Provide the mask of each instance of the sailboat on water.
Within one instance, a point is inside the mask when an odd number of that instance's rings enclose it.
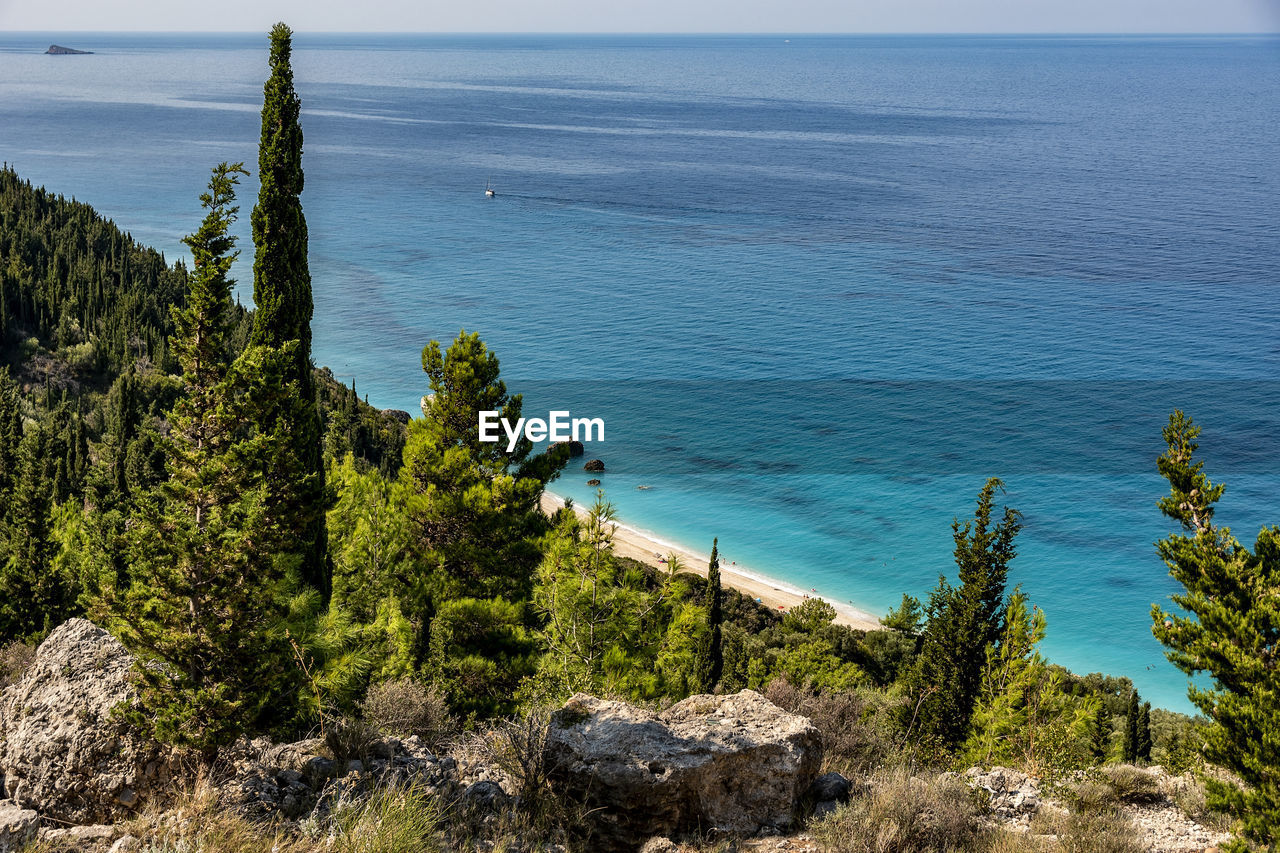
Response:
[[[493,198],[497,195],[491,186],[491,178],[487,180],[486,185],[485,196],[488,198]]]

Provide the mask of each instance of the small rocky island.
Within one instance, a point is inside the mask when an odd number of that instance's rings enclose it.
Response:
[[[48,55],[89,55],[94,52],[75,49],[53,44],[48,49],[45,53]]]

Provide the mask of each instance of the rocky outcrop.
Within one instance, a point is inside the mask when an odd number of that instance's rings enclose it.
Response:
[[[11,800],[0,799],[0,853],[15,853],[36,837],[38,831],[39,819],[35,811],[23,808]]]
[[[92,51],[79,50],[54,44],[50,46],[45,53],[48,55],[92,55]]]
[[[559,447],[568,445],[569,453],[570,458],[583,456],[585,452],[585,446],[583,442],[575,440],[571,440],[566,442],[555,442],[548,446],[548,450],[552,450]]]
[[[998,766],[989,770],[979,767],[971,767],[964,774],[964,779],[971,788],[986,791],[990,797],[990,807],[994,816],[1004,821],[1028,824],[1031,817],[1041,805],[1041,793],[1036,780],[1021,772]]]
[[[382,414],[392,420],[400,424],[407,426],[411,420],[411,416],[409,412],[396,409],[383,409]]]
[[[252,819],[282,817],[294,819],[330,811],[338,804],[357,801],[379,786],[414,783],[430,796],[439,796],[446,802],[453,802],[475,787],[452,758],[433,755],[416,736],[403,741],[394,738],[369,743],[359,757],[338,761],[331,759],[322,739],[314,739],[281,745],[264,738],[239,741],[221,755],[231,771],[218,787],[218,799],[222,806]],[[479,790],[471,799],[479,798]]]
[[[585,463],[583,467],[585,471],[592,472],[605,472],[605,465],[601,459],[592,459]]]
[[[806,718],[788,714],[753,691],[726,696],[696,695],[657,714],[622,703],[578,694],[553,716],[547,738],[547,756],[554,782],[588,806],[599,849],[636,849],[653,836],[669,837],[693,831],[751,835],[765,828],[789,826],[801,801],[818,774],[822,750],[819,732]]]
[[[38,648],[34,662],[20,680],[0,694],[0,769],[6,794],[22,806],[60,822],[75,824],[109,823],[125,817],[166,788],[169,776],[162,748],[137,734],[116,712],[117,706],[128,704],[135,696],[128,677],[134,660],[115,638],[85,619],[72,619],[55,630]]]

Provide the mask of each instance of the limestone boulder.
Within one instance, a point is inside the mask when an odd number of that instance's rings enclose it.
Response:
[[[74,824],[112,823],[127,817],[149,799],[165,793],[169,783],[165,749],[143,737],[121,719],[117,709],[132,702],[135,695],[130,678],[133,658],[113,636],[87,620],[73,619],[56,628],[38,648],[33,663],[20,680],[0,694],[0,770],[6,794],[20,805],[58,822]]]
[[[35,811],[23,808],[11,800],[0,798],[0,853],[16,853],[38,836],[39,818]]]
[[[635,850],[655,836],[670,837],[690,832],[747,835],[790,825],[802,800],[817,776],[822,756],[821,735],[806,718],[787,713],[753,691],[743,691],[732,696],[695,695],[659,713],[578,693],[552,716],[547,738],[546,756],[554,784],[589,806],[596,842],[602,849]]]

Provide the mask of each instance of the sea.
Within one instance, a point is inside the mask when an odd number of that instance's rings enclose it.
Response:
[[[604,441],[587,445],[608,470],[589,475],[576,459],[550,489],[583,505],[595,499],[594,477],[626,525],[703,554],[715,539],[733,568],[876,615],[954,575],[952,521],[971,517],[977,492],[990,476],[1005,482],[998,501],[1023,513],[1010,577],[1048,617],[1044,654],[1076,672],[1128,676],[1154,705],[1187,712],[1186,682],[1150,634],[1151,608],[1178,592],[1153,544],[1175,530],[1155,506],[1167,489],[1155,469],[1169,412],[1182,407],[1200,424],[1205,471],[1228,486],[1216,516],[1248,544],[1280,515],[1280,41],[1276,37],[351,35],[298,33],[292,62],[303,107],[305,194],[315,301],[314,358],[375,405],[420,413],[422,346],[476,330],[501,360],[503,375],[531,417],[557,410],[605,421]],[[141,241],[177,258],[202,216],[198,198],[215,163],[242,160],[255,172],[263,82],[268,72],[265,34],[0,33],[0,157],[34,183],[90,203]],[[239,294],[251,298],[253,177],[243,182]],[[83,56],[44,56],[51,42],[94,52]]]

